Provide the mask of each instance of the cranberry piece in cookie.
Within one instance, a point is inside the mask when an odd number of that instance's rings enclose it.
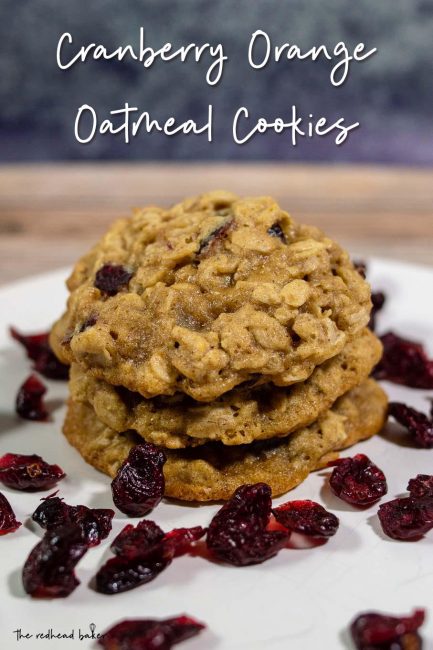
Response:
[[[234,224],[233,219],[228,219],[219,226],[212,231],[205,237],[200,241],[199,246],[197,253],[198,256],[203,258],[212,253],[216,250],[218,243],[225,238]]]
[[[278,223],[274,223],[268,230],[268,234],[279,239],[284,243],[287,243],[287,241],[284,233],[281,227]]]
[[[363,260],[355,260],[354,259],[353,264],[358,273],[360,274],[362,278],[366,279],[367,271],[367,263]]]
[[[95,277],[94,286],[102,292],[109,296],[114,296],[122,289],[127,287],[133,274],[129,269],[121,265],[107,263],[100,268],[96,273]]]

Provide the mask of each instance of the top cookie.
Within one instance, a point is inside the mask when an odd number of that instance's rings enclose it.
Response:
[[[200,401],[211,401],[241,383],[250,380],[285,386],[307,379],[318,365],[339,353],[347,342],[367,324],[371,307],[369,286],[354,268],[348,256],[338,245],[315,228],[299,225],[269,197],[241,199],[230,193],[217,191],[184,201],[168,210],[151,206],[134,212],[131,218],[117,221],[95,247],[77,263],[67,285],[71,291],[66,312],[52,329],[51,344],[61,361],[78,363],[93,376],[140,393],[146,398],[183,392]]]

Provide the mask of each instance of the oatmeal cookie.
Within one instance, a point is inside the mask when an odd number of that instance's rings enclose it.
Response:
[[[338,245],[315,228],[297,224],[271,197],[241,198],[227,192],[217,191],[187,200],[167,210],[153,206],[135,211],[131,218],[117,221],[95,247],[78,262],[68,282],[70,293],[66,313],[54,326],[50,340],[56,355],[66,363],[75,362],[94,377],[139,393],[146,398],[182,392],[199,401],[212,401],[241,383],[260,377],[260,382],[286,386],[308,379],[316,366],[338,354],[367,324],[371,307],[369,286],[353,266],[348,256]]]
[[[306,381],[286,388],[279,388],[272,385],[238,387],[209,403],[194,402],[191,398],[179,393],[172,397],[163,397],[144,399],[139,394],[120,389],[95,378],[76,364],[71,365],[70,394],[75,402],[90,403],[100,421],[118,432],[133,429],[146,440],[160,446],[173,449],[203,444],[212,440],[218,440],[227,445],[237,445],[279,436],[285,436],[300,427],[310,424],[323,412],[330,408],[337,398],[365,380],[380,359],[382,348],[379,340],[366,328],[356,339],[348,343],[339,354],[317,367]]]
[[[386,418],[387,406],[386,395],[374,380],[369,379],[339,399],[332,409],[321,415],[316,422],[293,433],[290,437],[228,448],[220,443],[209,443],[200,447],[181,450],[166,450],[167,460],[164,469],[166,484],[166,496],[191,501],[203,501],[228,499],[240,484],[264,481],[271,485],[274,497],[290,490],[305,479],[310,472],[322,466],[325,458],[332,452],[373,435],[381,429]],[[108,427],[97,418],[92,408],[88,405],[70,400],[63,431],[68,440],[91,465],[113,477],[130,450],[141,439],[135,432],[129,431],[121,434]]]

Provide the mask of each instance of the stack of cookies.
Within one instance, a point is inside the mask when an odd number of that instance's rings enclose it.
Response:
[[[131,218],[117,221],[95,247],[78,262],[68,282],[70,293],[66,312],[53,328],[50,342],[59,359],[71,365],[70,398],[63,433],[90,464],[113,477],[132,446],[144,440],[164,449],[167,459],[164,469],[167,496],[188,500],[228,499],[239,484],[265,481],[276,495],[286,492],[336,455],[336,451],[379,432],[386,414],[386,395],[368,375],[381,357],[381,343],[367,327],[371,309],[370,288],[341,247],[315,228],[299,225],[270,197],[242,198],[219,190],[187,200],[167,210],[152,206],[136,210]]]

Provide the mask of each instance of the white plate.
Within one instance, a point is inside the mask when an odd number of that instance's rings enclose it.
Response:
[[[27,519],[46,493],[26,494],[2,488],[24,525],[15,533],[1,538],[0,622],[1,626],[0,648],[95,648],[92,641],[79,639],[79,631],[87,633],[92,622],[98,633],[125,617],[164,617],[186,612],[207,623],[208,630],[181,646],[190,649],[238,650],[334,649],[351,647],[346,627],[357,612],[374,609],[397,613],[409,612],[417,605],[431,610],[423,632],[427,648],[433,649],[433,533],[415,543],[402,543],[386,538],[379,529],[375,506],[359,512],[330,494],[323,472],[311,476],[288,497],[317,499],[341,518],[339,533],[321,547],[299,550],[283,550],[277,557],[261,565],[245,568],[218,566],[200,558],[180,557],[153,582],[121,595],[107,596],[93,592],[87,584],[103,560],[109,558],[108,541],[88,552],[76,569],[81,585],[66,599],[47,601],[30,600],[23,591],[20,577],[21,567],[31,548],[38,542],[41,533]],[[67,502],[100,507],[112,507],[108,478],[86,465],[76,451],[71,448],[60,433],[64,411],[66,383],[49,382],[48,402],[54,410],[54,422],[34,424],[16,419],[14,412],[15,392],[30,370],[22,350],[10,340],[5,329],[10,323],[27,332],[48,327],[63,308],[66,293],[63,284],[66,272],[57,272],[14,284],[0,290],[0,452],[38,453],[51,462],[59,463],[69,475],[59,486]],[[432,301],[433,269],[375,260],[370,266],[369,277],[375,289],[384,289],[388,296],[387,306],[379,318],[379,331],[390,329],[425,342],[433,354],[433,306]],[[381,436],[359,445],[347,454],[362,450],[374,459],[388,476],[389,500],[404,492],[409,478],[419,473],[433,473],[433,452],[405,446],[403,434],[399,444]],[[217,506],[192,507],[163,502],[151,516],[165,529],[208,523]],[[405,401],[426,411],[428,392],[386,384],[391,398]],[[75,634],[74,640],[35,639],[37,633],[47,633],[51,629],[57,634]],[[117,533],[128,520],[119,513],[114,520],[113,533]],[[14,631],[18,629],[34,637],[17,642]],[[277,499],[276,503],[286,501],[288,496]]]

